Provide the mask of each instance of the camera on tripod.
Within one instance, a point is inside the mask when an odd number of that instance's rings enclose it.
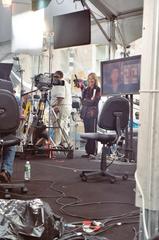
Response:
[[[59,79],[57,76],[52,73],[51,74],[47,73],[41,74],[43,73],[36,75],[35,74],[34,80],[34,84],[36,88],[37,86],[38,90],[42,91],[46,91],[50,90],[53,86],[64,86],[64,80]]]

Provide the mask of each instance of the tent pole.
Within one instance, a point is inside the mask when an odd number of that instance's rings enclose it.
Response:
[[[86,8],[90,10],[92,17],[98,26],[101,31],[105,37],[108,43],[112,42],[111,41],[111,40],[108,35],[105,31],[100,23],[94,14],[91,10],[85,0],[84,2],[84,6],[85,4]]]
[[[126,52],[126,49],[128,45],[125,40],[122,34],[117,20],[115,22],[116,29],[118,33],[120,38],[125,52]],[[124,57],[126,57],[125,55]]]
[[[159,187],[159,0],[144,0],[143,34],[142,53],[141,77],[140,94],[140,123],[138,144],[137,170],[135,175],[137,188],[136,193],[136,206],[140,207],[141,211],[140,218],[140,226],[139,239],[141,240],[154,239],[151,237],[159,233],[159,190],[158,192]]]
[[[111,22],[110,20],[110,36],[111,42],[109,44],[109,59],[115,59],[115,52],[117,48],[115,41],[115,24],[113,19]]]

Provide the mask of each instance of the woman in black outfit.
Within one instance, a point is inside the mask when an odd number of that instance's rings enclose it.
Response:
[[[95,132],[97,131],[97,127],[98,109],[98,105],[100,98],[100,89],[98,86],[98,79],[95,73],[90,73],[88,76],[88,87],[85,89],[84,90],[82,96],[82,103],[81,118],[83,119],[84,125],[85,133],[90,132]],[[84,157],[90,157],[90,155],[96,155],[97,151],[97,148],[95,140],[87,140],[85,147],[86,154],[81,156]]]

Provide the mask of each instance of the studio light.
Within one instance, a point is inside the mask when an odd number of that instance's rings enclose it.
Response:
[[[2,0],[2,3],[4,7],[10,7],[12,3],[12,0]]]

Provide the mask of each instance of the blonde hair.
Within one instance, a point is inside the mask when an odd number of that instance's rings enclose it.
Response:
[[[95,86],[98,86],[98,81],[99,81],[97,76],[96,73],[90,73],[88,76],[88,80],[90,77],[95,80]]]

